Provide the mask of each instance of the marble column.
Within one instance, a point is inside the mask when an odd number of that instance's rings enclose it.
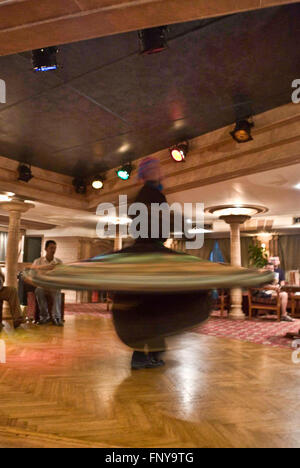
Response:
[[[1,202],[0,207],[9,213],[9,220],[8,235],[6,257],[6,286],[17,287],[18,262],[19,254],[20,227],[21,221],[21,215],[29,210],[29,209],[34,208],[34,205],[30,203],[25,203],[22,201],[17,199],[13,199],[9,202]],[[4,319],[7,317],[8,308],[8,304],[5,304],[3,313]]]
[[[240,229],[240,225],[250,219],[250,216],[238,215],[231,215],[227,216],[223,216],[220,218],[230,225],[231,245],[231,264],[234,266],[241,266],[241,252]],[[231,310],[229,316],[232,319],[239,320],[243,320],[246,318],[242,308],[243,295],[242,294],[242,289],[238,288],[231,289]]]

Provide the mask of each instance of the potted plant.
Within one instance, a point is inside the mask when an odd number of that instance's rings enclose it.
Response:
[[[264,248],[256,244],[254,245],[250,245],[248,250],[249,256],[249,262],[251,266],[258,268],[262,268],[266,266],[268,262],[268,257]]]

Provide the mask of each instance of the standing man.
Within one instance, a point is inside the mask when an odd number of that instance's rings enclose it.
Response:
[[[52,317],[52,321],[54,325],[59,326],[63,326],[61,314],[61,292],[56,290],[46,290],[38,286],[35,291],[36,296],[40,311],[40,318],[39,325],[43,325],[48,323],[51,321],[51,317],[48,308],[47,296],[50,296],[53,304],[51,313]],[[31,268],[39,270],[53,270],[57,264],[62,264],[61,260],[55,257],[57,245],[54,240],[47,240],[45,247],[46,255],[35,260]]]

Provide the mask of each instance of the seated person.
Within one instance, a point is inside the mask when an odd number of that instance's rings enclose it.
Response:
[[[281,265],[280,259],[277,255],[276,257],[271,257],[269,262],[274,264],[274,272],[278,279],[280,286],[284,286],[285,284],[285,274],[284,270],[280,268],[280,263]]]
[[[10,311],[13,319],[14,329],[18,328],[21,324],[25,322],[23,318],[18,295],[18,290],[14,287],[4,287],[5,278],[0,268],[0,301],[4,300],[8,302],[10,307]],[[2,329],[2,324],[0,320],[0,332]]]
[[[40,318],[39,325],[43,325],[49,323],[51,320],[50,314],[48,308],[47,296],[51,296],[53,307],[51,312],[53,324],[57,326],[63,326],[61,314],[61,291],[55,290],[46,290],[40,287],[35,289],[35,293],[40,311]],[[56,242],[52,240],[47,241],[45,246],[46,256],[36,259],[31,267],[32,269],[43,270],[52,270],[57,264],[61,264],[63,262],[61,260],[55,257],[55,254],[57,246]]]
[[[280,289],[279,278],[277,277],[274,281],[274,283],[266,286],[266,290],[259,290],[255,296],[255,300],[262,300],[262,302],[267,299],[273,303],[276,299],[277,293]],[[280,292],[281,316],[281,321],[294,322],[294,319],[289,316],[287,312],[288,298],[288,292]],[[266,266],[265,269],[272,272],[275,270],[274,263],[269,262]]]

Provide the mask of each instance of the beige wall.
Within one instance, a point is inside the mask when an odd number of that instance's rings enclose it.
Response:
[[[79,237],[57,237],[53,238],[53,237],[47,235],[43,240],[42,249],[42,256],[46,255],[44,249],[45,245],[48,240],[55,240],[57,246],[56,257],[60,258],[64,263],[68,263],[73,262],[79,259]]]
[[[54,240],[57,244],[56,258],[57,257],[62,260],[63,263],[70,263],[89,258],[102,254],[112,252],[114,247],[114,241],[109,239],[104,239],[92,238],[77,236],[70,236],[66,237],[62,236],[52,236],[48,234],[44,237],[42,233],[38,234],[43,238],[41,255],[45,256],[45,245],[48,240]],[[86,303],[91,301],[91,293],[83,291],[82,292],[70,291],[64,291],[66,295],[66,303]],[[18,263],[18,271],[22,271],[26,268],[30,267],[30,264]],[[128,247],[133,243],[133,239],[127,239],[123,241],[123,247]],[[3,270],[5,273],[5,265],[3,265]]]
[[[55,240],[57,244],[57,248],[56,257],[60,258],[65,263],[70,263],[113,251],[114,241],[107,239],[99,239],[75,236],[65,237],[61,237],[49,236],[47,232],[47,236],[43,238],[42,255],[44,255],[44,247],[47,240]],[[91,293],[86,292],[66,291],[66,303],[85,303],[91,301]],[[132,243],[132,240],[124,240],[124,247],[126,247]]]
[[[93,239],[91,250],[91,257],[93,257],[102,254],[108,253],[112,251],[114,246],[114,244],[113,240],[105,239]]]
[[[85,258],[83,246],[85,242],[90,242],[93,240],[79,237],[57,237],[49,236],[47,232],[47,237],[44,237],[42,248],[42,255],[45,255],[45,250],[44,252],[45,245],[48,240],[56,240],[57,246],[56,257],[62,260],[63,263],[71,263]],[[90,298],[89,294],[83,292],[69,291],[64,291],[66,295],[66,303],[77,303],[88,302]]]

